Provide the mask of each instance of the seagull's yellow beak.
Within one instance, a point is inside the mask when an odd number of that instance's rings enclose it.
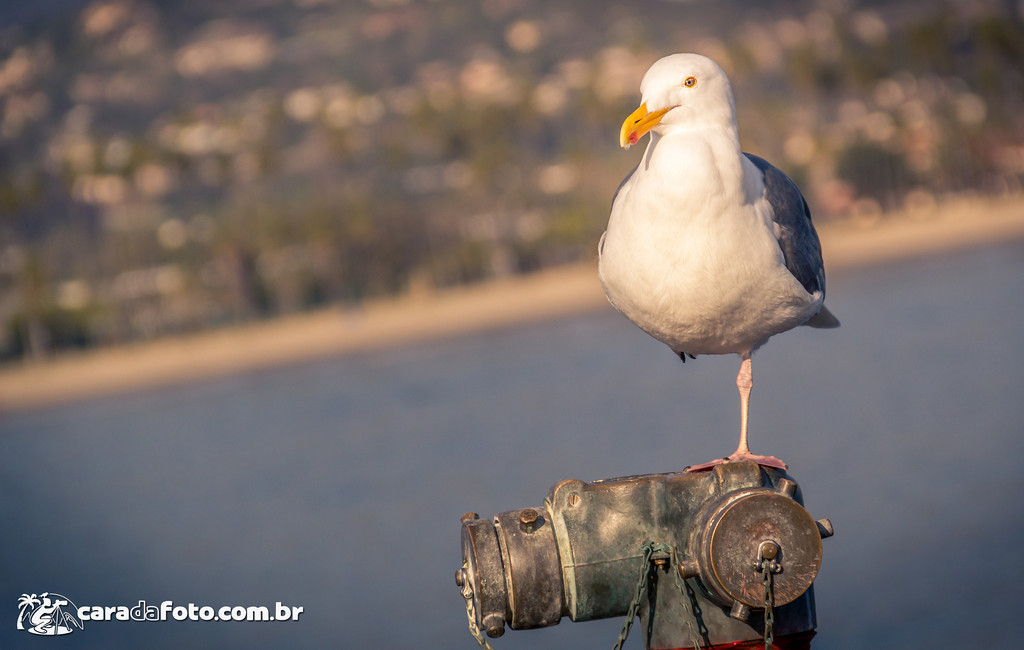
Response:
[[[627,150],[632,145],[637,143],[640,138],[657,125],[670,108],[649,112],[644,102],[624,121],[620,130],[620,146]]]

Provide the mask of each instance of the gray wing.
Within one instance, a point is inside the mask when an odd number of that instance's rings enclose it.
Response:
[[[803,196],[793,181],[784,173],[763,159],[753,154],[745,153],[744,155],[763,173],[766,198],[772,209],[776,236],[788,269],[809,294],[821,291],[824,296],[825,278],[819,239],[812,223],[809,209]]]

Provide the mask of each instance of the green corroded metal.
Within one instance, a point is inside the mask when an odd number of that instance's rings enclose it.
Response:
[[[748,463],[726,463],[708,471],[642,475],[595,481],[566,480],[552,486],[542,508],[528,508],[502,513],[490,520],[463,520],[463,568],[459,574],[465,593],[471,593],[477,622],[491,637],[501,634],[505,622],[514,630],[555,625],[563,615],[577,622],[626,615],[636,595],[637,576],[644,572],[645,552],[651,543],[673,549],[671,556],[658,557],[638,609],[647,647],[692,647],[693,619],[705,645],[760,638],[764,629],[761,563],[763,553],[775,554],[773,631],[776,636],[812,631],[816,624],[811,586],[821,562],[821,539],[832,531],[827,519],[816,522],[803,507],[798,486],[784,472]]]

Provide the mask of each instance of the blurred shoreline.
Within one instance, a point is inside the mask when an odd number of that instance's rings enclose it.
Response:
[[[192,380],[454,336],[608,307],[596,275],[596,265],[591,262],[455,289],[369,302],[352,310],[335,307],[304,314],[149,342],[57,356],[47,361],[0,367],[0,412],[27,409]],[[1001,199],[952,199],[932,208],[818,226],[828,272],[1024,237],[1024,196]]]

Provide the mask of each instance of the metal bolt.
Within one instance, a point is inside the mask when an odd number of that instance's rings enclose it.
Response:
[[[780,478],[776,485],[776,491],[785,496],[792,498],[796,491],[797,485],[794,481],[784,478]]]
[[[576,507],[581,502],[581,498],[578,494],[574,493],[569,495],[568,502],[569,507]]]
[[[474,512],[467,512],[460,517],[460,523],[464,523],[468,521],[475,520],[479,519],[479,515]]]
[[[734,601],[729,614],[730,617],[740,621],[745,621],[750,615],[751,611],[750,607],[738,601]]]
[[[834,535],[834,528],[831,522],[828,518],[823,518],[816,521],[816,522],[821,539],[825,539]]]
[[[539,518],[539,514],[534,508],[525,508],[520,513],[519,518],[520,528],[525,532],[532,532],[536,530]]]
[[[464,569],[460,569],[455,572],[455,582],[458,587],[463,587],[465,582],[465,576]]]
[[[684,579],[695,577],[699,575],[699,570],[698,563],[694,560],[691,559],[681,560],[678,566],[678,571],[681,577]]]
[[[771,540],[766,540],[761,542],[758,549],[758,555],[759,559],[774,560],[780,549],[778,544]]]
[[[483,626],[488,637],[493,638],[497,638],[503,635],[505,631],[505,620],[499,615],[495,614],[491,614],[482,619]]]

